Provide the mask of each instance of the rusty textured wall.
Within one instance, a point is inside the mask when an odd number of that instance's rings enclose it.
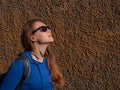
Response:
[[[57,61],[63,73],[66,83],[64,87],[59,87],[55,86],[55,90],[120,90],[120,0],[0,0],[0,71],[2,72],[6,71],[10,64],[15,59],[17,55],[22,49],[20,41],[20,31],[23,25],[26,21],[30,19],[39,17],[53,29],[53,33],[55,40],[52,47],[57,57]]]

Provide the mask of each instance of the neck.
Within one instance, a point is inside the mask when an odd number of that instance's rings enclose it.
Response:
[[[48,47],[48,44],[35,44],[35,48],[32,52],[33,55],[38,59],[43,58],[47,47]]]
[[[43,57],[44,56],[42,52],[40,50],[40,55]]]
[[[44,56],[46,50],[48,46],[49,45],[44,44],[40,44],[39,46],[38,44],[38,49],[40,54],[42,55],[40,56]]]

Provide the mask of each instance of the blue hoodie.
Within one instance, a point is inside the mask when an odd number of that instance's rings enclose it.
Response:
[[[51,78],[50,73],[47,66],[47,59],[48,58],[44,57],[43,62],[39,62],[33,59],[31,55],[31,52],[29,51],[25,51],[21,53],[18,55],[23,55],[27,57],[30,62],[30,74],[27,80],[24,81],[20,90],[52,90],[53,88],[53,86]],[[11,64],[10,68],[9,68],[5,78],[4,79],[1,85],[0,86],[0,90],[15,90],[15,89],[21,78],[23,74],[24,66],[22,61],[20,60],[16,60]]]

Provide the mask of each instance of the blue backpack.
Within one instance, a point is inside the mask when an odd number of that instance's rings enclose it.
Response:
[[[21,86],[26,79],[28,78],[30,71],[30,63],[28,59],[27,61],[27,58],[25,56],[21,55],[22,56],[17,56],[19,57],[15,60],[21,60],[23,62],[24,66],[24,72],[20,81],[15,90],[20,90]],[[6,74],[6,72],[1,74],[0,75],[0,84],[1,84]]]

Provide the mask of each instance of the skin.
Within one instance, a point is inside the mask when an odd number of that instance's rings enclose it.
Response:
[[[35,53],[37,57],[38,56],[40,58],[36,58],[35,55],[32,55],[33,59],[38,60],[36,61],[42,62],[43,60],[43,58],[38,51],[36,54],[36,50],[37,52],[38,50],[42,52],[43,56],[45,52],[47,47],[48,47],[50,43],[54,41],[51,30],[49,28],[46,32],[42,32],[39,30],[30,36],[30,39],[33,44],[36,48],[33,50],[32,49],[32,53]],[[41,22],[36,22],[34,25],[34,30],[40,27],[41,26],[47,26],[43,23]]]

